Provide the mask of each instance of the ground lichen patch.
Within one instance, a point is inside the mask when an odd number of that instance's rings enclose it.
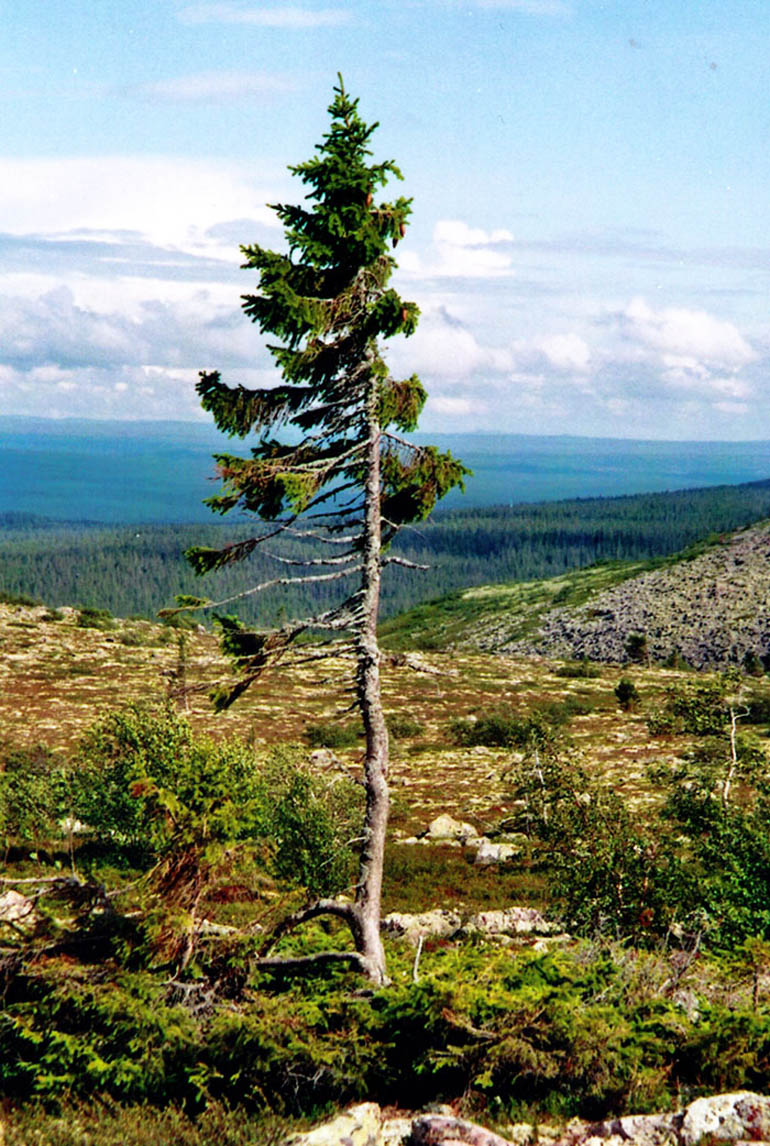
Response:
[[[587,680],[556,675],[554,663],[544,658],[436,651],[419,653],[419,658],[383,657],[383,701],[387,713],[416,721],[420,732],[392,742],[391,778],[394,792],[406,806],[393,831],[398,838],[421,832],[442,811],[472,821],[481,832],[492,828],[509,796],[505,776],[512,751],[497,747],[458,748],[451,735],[451,722],[502,707],[523,714],[542,703],[574,701],[586,709],[570,720],[569,736],[587,765],[633,803],[641,806],[652,798],[646,766],[679,756],[687,744],[681,739],[651,740],[642,714],[621,712],[613,691],[624,670],[619,666],[603,666],[598,676]],[[76,610],[63,610],[63,620],[46,622],[44,607],[0,605],[0,738],[7,744],[24,748],[40,744],[70,753],[86,730],[102,715],[131,701],[165,702],[180,672],[179,633],[158,624],[118,621],[110,631],[80,627]],[[197,629],[185,635],[184,677],[193,690],[179,704],[194,726],[216,737],[237,736],[255,743],[302,742],[306,727],[316,723],[355,724],[350,662],[337,659],[277,665],[233,708],[217,716],[206,695],[211,685],[229,671],[212,633]],[[678,674],[668,669],[633,669],[646,705],[655,703]],[[363,740],[334,752],[339,761],[355,772],[362,764]]]

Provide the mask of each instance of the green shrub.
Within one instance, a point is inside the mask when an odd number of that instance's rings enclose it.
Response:
[[[652,735],[682,733],[697,735],[718,735],[724,731],[728,717],[727,691],[730,681],[724,677],[713,680],[675,685],[667,690],[663,706],[650,713],[647,724]]]
[[[16,606],[36,607],[42,604],[41,600],[22,594],[16,594],[6,591],[0,591],[0,604],[6,604]]]
[[[593,679],[598,678],[601,674],[601,670],[598,665],[594,664],[586,657],[580,660],[566,663],[555,670],[555,675],[562,678],[573,679]]]
[[[348,885],[352,855],[349,841],[355,836],[363,807],[359,787],[341,777],[312,776],[303,768],[300,750],[281,746],[262,756],[241,741],[214,741],[195,734],[187,721],[169,708],[153,710],[132,706],[109,715],[91,729],[81,744],[73,787],[73,805],[76,816],[90,827],[92,837],[102,845],[146,863],[188,847],[258,843],[266,850],[266,862],[275,875],[319,894],[335,894]]]
[[[743,672],[751,676],[760,677],[764,675],[766,670],[763,662],[757,653],[753,650],[748,650],[743,658],[742,665]]]
[[[11,749],[5,753],[0,764],[0,839],[4,839],[7,848],[11,842],[27,844],[62,838],[65,833],[61,823],[71,811],[70,776],[66,765],[46,747],[39,746],[32,749]]]
[[[577,698],[570,698],[562,702],[551,702],[538,705],[525,715],[508,708],[498,708],[488,712],[483,712],[474,719],[459,718],[452,721],[450,728],[452,738],[456,744],[465,747],[479,745],[504,747],[525,750],[534,747],[545,748],[555,743],[572,717],[590,711],[590,707]]]
[[[127,647],[142,647],[146,646],[150,643],[146,634],[134,629],[129,629],[119,632],[118,640],[121,644]]]
[[[662,667],[679,671],[692,671],[692,666],[681,653],[678,649],[674,649],[662,662]]]
[[[299,770],[293,769],[284,775],[282,785],[277,789],[272,787],[263,826],[264,833],[273,843],[273,869],[278,877],[305,887],[312,896],[334,895],[348,888],[353,872],[353,855],[349,842],[360,829],[363,807],[362,789],[341,777],[329,782]]]
[[[54,1112],[41,1105],[19,1106],[5,1110],[5,1146],[121,1146],[212,1146],[284,1146],[293,1127],[287,1119],[271,1114],[247,1116],[241,1108],[232,1109],[219,1103],[212,1103],[196,1119],[174,1105],[165,1105],[162,1110],[146,1105],[124,1107],[103,1098],[100,1102],[75,1104],[69,1103]]]
[[[419,720],[397,713],[392,713],[387,715],[387,726],[390,736],[395,739],[407,739],[422,735],[424,728],[423,724]]]
[[[627,659],[632,663],[641,664],[649,664],[649,649],[646,635],[642,633],[630,633],[625,644],[625,651]]]
[[[747,724],[770,724],[770,691],[754,685],[747,688],[744,700],[745,706],[748,710],[747,715],[743,718]]]
[[[81,606],[78,611],[78,618],[77,623],[78,627],[103,630],[108,631],[116,628],[116,623],[110,612],[105,609],[86,606]]]
[[[637,689],[634,683],[628,678],[623,677],[618,683],[614,691],[620,707],[623,711],[629,712],[634,710],[638,704],[640,697]]]
[[[671,889],[677,878],[669,855],[662,850],[659,835],[643,828],[612,789],[592,779],[576,760],[564,755],[553,754],[522,760],[508,774],[514,800],[519,805],[518,826],[543,843],[549,895],[570,929],[579,934],[630,937],[643,944],[666,932],[675,913],[678,891]]]
[[[318,722],[306,724],[304,736],[308,744],[314,748],[340,749],[354,747],[363,735],[363,727],[359,724],[342,724],[335,722]]]

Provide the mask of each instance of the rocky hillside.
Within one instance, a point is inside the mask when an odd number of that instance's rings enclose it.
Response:
[[[743,662],[747,654],[755,654],[770,665],[770,522],[766,522],[725,537],[698,555],[649,571],[594,593],[581,605],[555,604],[540,614],[529,633],[521,635],[521,613],[487,612],[468,627],[458,645],[509,654],[580,658],[617,663],[627,659],[627,643],[631,634],[644,634],[650,659],[661,663],[676,653],[696,668],[715,668]]]

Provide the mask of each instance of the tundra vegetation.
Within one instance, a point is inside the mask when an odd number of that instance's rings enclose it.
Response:
[[[332,661],[271,667],[266,684],[223,715],[212,714],[205,695],[225,667],[212,634],[188,634],[187,679],[202,686],[184,712],[172,694],[178,657],[175,632],[155,622],[113,620],[111,629],[80,626],[77,611],[8,604],[0,609],[5,675],[0,710],[4,732],[0,783],[2,1030],[0,1081],[16,1142],[38,1130],[46,1141],[163,1141],[279,1142],[287,1130],[337,1104],[362,1097],[416,1108],[440,1099],[499,1129],[511,1121],[658,1109],[700,1093],[770,1084],[770,1015],[766,967],[770,938],[770,800],[767,763],[770,692],[766,677],[692,673],[653,665],[601,666],[441,652],[391,656],[383,666],[383,708],[393,728],[393,806],[383,880],[384,913],[447,909],[459,922],[447,933],[426,934],[419,950],[395,930],[384,930],[391,985],[364,992],[347,969],[311,967],[300,979],[259,963],[263,937],[311,896],[333,896],[355,879],[363,740],[354,720],[336,748],[321,747],[348,696]],[[445,811],[514,850],[505,864],[476,865],[475,848],[441,841],[410,843]],[[472,917],[516,904],[537,908],[557,931],[496,938],[471,929]],[[318,920],[279,941],[276,952],[298,958],[339,948],[339,922]],[[638,700],[626,710],[615,695],[622,679],[632,681]],[[127,704],[110,705],[117,686]]]

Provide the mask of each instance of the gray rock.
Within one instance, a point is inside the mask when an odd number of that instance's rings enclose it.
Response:
[[[530,1123],[517,1123],[509,1125],[506,1129],[506,1137],[512,1146],[533,1146],[537,1138],[535,1127]]]
[[[474,863],[480,866],[486,866],[504,863],[521,856],[521,849],[513,844],[492,842],[483,836],[479,841]]]
[[[382,1125],[382,1146],[409,1146],[412,1130],[412,1117],[398,1117],[387,1119]]]
[[[364,1103],[352,1107],[347,1111],[330,1121],[308,1132],[291,1136],[288,1146],[383,1146],[381,1109],[376,1103]]]
[[[36,923],[37,917],[33,901],[17,891],[11,889],[0,895],[0,926],[7,924],[11,925],[15,931],[30,929]]]
[[[480,1126],[452,1116],[437,1114],[426,1114],[415,1119],[412,1128],[412,1146],[512,1146],[508,1140]]]
[[[467,842],[478,837],[478,833],[473,825],[458,821],[448,814],[444,813],[435,818],[428,827],[427,836],[430,840],[437,842],[450,841]]]
[[[414,914],[406,913],[391,913],[382,920],[382,928],[386,933],[397,936],[404,936],[408,942],[416,945],[421,937],[451,938],[459,933],[462,922],[461,917],[458,913],[444,909],[436,909],[427,912]]]
[[[699,1099],[690,1104],[685,1111],[680,1133],[681,1146],[693,1146],[706,1136],[718,1140],[729,1140],[750,1139],[754,1141],[770,1139],[770,1098],[749,1092],[743,1091]]]
[[[514,935],[535,933],[548,934],[554,930],[554,925],[550,923],[535,908],[515,906],[507,909],[481,912],[471,917],[464,929],[467,932],[481,932],[488,935]]]

